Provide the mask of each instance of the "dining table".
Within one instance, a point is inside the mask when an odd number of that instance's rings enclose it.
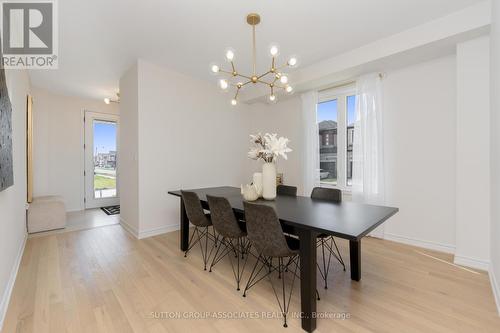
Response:
[[[331,235],[349,241],[350,266],[350,276],[353,281],[361,281],[361,242],[363,238],[399,211],[398,208],[344,201],[336,203],[303,196],[295,196],[279,195],[273,200],[260,199],[255,202],[265,205],[273,206],[282,225],[294,230],[299,239],[300,245],[299,253],[300,261],[300,288],[301,310],[300,315],[302,328],[308,332],[312,332],[316,329],[317,321],[317,300],[316,296],[317,236],[321,234]],[[227,198],[235,213],[244,220],[244,201],[239,188],[228,186],[216,187],[188,189],[184,190],[195,192],[198,196],[203,208],[209,210],[207,195]],[[180,189],[167,192],[174,196],[180,197],[180,250],[184,251],[188,250],[189,234],[189,221],[182,198]]]

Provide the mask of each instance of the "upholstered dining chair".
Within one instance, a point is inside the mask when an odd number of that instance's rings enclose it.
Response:
[[[299,243],[297,239],[290,238],[285,236],[276,213],[272,207],[268,206],[244,202],[245,216],[248,236],[253,248],[258,252],[258,257],[245,288],[243,295],[245,297],[248,290],[257,283],[266,277],[268,277],[284,318],[284,327],[287,327],[287,316],[294,283],[297,276],[298,265]],[[277,269],[282,281],[281,292],[281,301],[270,277],[270,274]],[[291,265],[295,265],[288,297],[286,293],[285,272]],[[273,258],[278,260],[278,266],[269,271],[263,268],[271,266],[270,262]],[[259,277],[259,274],[263,271],[264,275]]]
[[[191,236],[188,244],[188,248],[185,252],[185,257],[196,244],[199,244],[204,265],[204,270],[206,270],[208,261],[210,256],[208,251],[209,243],[209,239],[213,241],[215,246],[216,246],[217,241],[214,234],[210,234],[209,229],[212,225],[210,214],[205,214],[205,213],[198,196],[195,192],[185,191],[181,190],[181,194],[184,204],[187,216],[189,220],[194,226],[194,230]]]
[[[317,247],[321,247],[322,257],[322,267],[317,263],[318,269],[324,281],[324,288],[328,290],[328,274],[332,256],[337,259],[342,266],[344,271],[346,270],[344,262],[334,237],[326,234],[320,234],[317,238]],[[338,203],[342,202],[342,193],[339,189],[315,187],[311,194],[311,198],[314,199]],[[327,258],[326,251],[328,254],[328,260]]]
[[[225,197],[207,196],[213,226],[218,235],[222,237],[219,242],[219,245],[213,258],[210,267],[209,272],[211,272],[213,267],[221,260],[225,257],[229,258],[230,262],[237,286],[237,290],[240,290],[240,284],[242,275],[244,271],[248,259],[248,255],[245,257],[248,251],[249,243],[246,238],[247,233],[241,229],[236,216],[229,202]],[[236,260],[236,268],[232,258],[234,253]],[[245,259],[241,266],[240,257]]]
[[[281,195],[296,196],[297,194],[297,187],[293,186],[283,185],[278,185],[277,188],[277,195]]]

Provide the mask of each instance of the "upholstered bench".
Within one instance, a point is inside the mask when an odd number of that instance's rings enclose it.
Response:
[[[62,198],[58,196],[45,196],[41,197],[35,197],[29,206],[28,211],[28,217],[27,221],[28,227],[28,233],[33,233],[57,229],[65,228],[66,224],[66,211],[64,202]]]

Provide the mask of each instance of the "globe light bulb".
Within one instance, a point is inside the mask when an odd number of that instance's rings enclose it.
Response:
[[[218,65],[213,64],[211,67],[211,71],[214,73],[218,73],[220,69]]]
[[[269,100],[272,102],[276,101],[276,96],[273,94],[269,96]]]
[[[219,85],[222,90],[226,90],[228,88],[229,84],[227,80],[223,79],[222,79],[220,80],[219,81]]]
[[[286,92],[288,93],[292,93],[293,91],[293,87],[289,85],[287,85],[285,89]]]
[[[227,60],[229,61],[233,61],[234,57],[234,51],[230,49],[227,50],[225,55]]]
[[[236,106],[238,102],[237,101],[236,99],[232,99],[231,101],[231,105],[234,106]]]
[[[288,82],[288,76],[284,74],[282,76],[281,74],[280,81],[283,84],[287,84]]]
[[[105,105],[106,104],[110,104],[110,98],[104,98]]]
[[[297,65],[298,61],[296,57],[291,57],[288,61],[288,65],[291,67],[293,67]]]
[[[279,53],[279,51],[278,46],[274,45],[273,44],[270,48],[269,53],[270,51],[271,56],[276,57]]]

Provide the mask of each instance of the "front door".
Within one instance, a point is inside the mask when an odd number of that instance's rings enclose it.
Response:
[[[85,125],[85,170],[84,174],[85,178],[85,208],[93,208],[117,205],[119,204],[118,169],[118,157],[119,144],[118,140],[119,134],[119,117],[116,115],[103,114],[86,111],[84,119]]]

